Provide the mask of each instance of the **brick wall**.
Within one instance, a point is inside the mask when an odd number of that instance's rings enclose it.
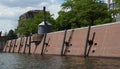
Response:
[[[50,54],[61,55],[61,51],[62,51],[62,55],[71,55],[84,56],[86,40],[88,29],[88,27],[84,27],[86,28],[80,28],[68,30],[66,32],[66,36],[65,41],[63,41],[64,39],[65,31],[60,31],[56,32],[48,33],[46,37],[44,48],[42,48],[43,44],[44,40],[44,35],[43,38],[42,38],[37,35],[33,37],[32,35],[31,40],[34,39],[32,43],[30,45],[29,43],[29,38],[31,37],[28,37],[28,39],[27,43],[24,41],[26,41],[26,37],[23,37],[22,40],[22,45],[23,45],[20,49],[20,53],[24,53],[24,48],[25,50],[25,53],[29,53],[29,48],[31,54],[41,54],[42,49],[43,49],[43,54]],[[87,43],[87,49],[86,54],[88,54],[88,56],[93,56],[110,57],[120,57],[119,50],[120,52],[120,32],[119,27],[120,29],[120,23],[110,23],[112,24],[108,24],[93,26],[91,27],[90,34],[89,38],[89,43]],[[3,51],[6,52],[13,52],[14,49],[15,54],[16,52],[17,54],[20,44],[21,37],[16,40],[16,47],[13,49],[14,46],[15,40],[12,40],[12,43],[10,39],[6,44]],[[37,45],[36,46],[34,41],[35,39],[37,40],[41,39],[40,43]],[[26,50],[25,47],[26,43],[27,44],[31,46],[26,46]],[[93,40],[92,44],[89,44],[91,40],[92,42]]]

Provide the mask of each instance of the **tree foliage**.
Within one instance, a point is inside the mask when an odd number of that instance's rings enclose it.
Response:
[[[114,1],[117,5],[117,6],[120,10],[120,0],[114,0]]]
[[[17,36],[16,32],[11,29],[8,33],[7,36],[9,41],[11,39],[16,39],[17,37]]]
[[[115,4],[114,5],[116,6],[116,10],[115,8],[117,15],[119,13],[120,15],[120,0],[114,0]]]
[[[103,3],[101,3],[96,0],[92,1],[94,0],[66,0],[62,5],[62,9],[59,13],[59,17],[57,18],[57,22],[58,24],[57,25],[59,26],[58,30],[68,29],[72,28],[76,28],[90,25],[94,25],[106,23],[114,21],[113,20],[111,16],[111,13],[108,11],[107,4]]]
[[[25,19],[19,21],[19,26],[18,24],[17,32],[22,35],[26,35],[26,36],[30,35],[30,33],[34,34],[37,33],[38,29],[38,24],[42,22],[44,18],[43,17],[43,12],[38,13],[40,14],[35,14],[33,18],[29,18]],[[46,13],[46,18],[48,21],[49,22],[53,24],[54,26],[55,21],[51,16],[49,12]]]
[[[90,25],[95,25],[107,23],[115,21],[114,20],[114,18],[112,18],[111,14],[115,13],[115,10],[109,10],[108,12],[107,4],[104,3],[99,0],[65,0],[65,2],[61,5],[62,9],[62,10],[59,11],[59,15],[57,19],[55,21],[52,17],[48,11],[47,14],[47,21],[51,23],[53,27],[53,31],[57,31],[61,30],[74,28],[78,28]],[[19,23],[17,30],[18,34],[29,35],[31,32],[32,34],[37,33],[38,28],[38,24],[42,22],[43,20],[43,12],[40,13],[35,15],[34,14],[34,18],[29,18],[24,20],[20,20]]]

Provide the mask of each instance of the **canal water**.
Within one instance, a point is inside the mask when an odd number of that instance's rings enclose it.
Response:
[[[72,56],[61,57],[61,56],[45,55],[44,56],[38,55],[34,55],[20,54],[4,53],[0,53],[0,69],[120,69],[120,59],[118,58],[86,58],[86,59],[82,57]]]

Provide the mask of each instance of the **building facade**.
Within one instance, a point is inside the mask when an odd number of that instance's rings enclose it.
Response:
[[[33,18],[35,14],[37,14],[43,12],[42,10],[32,10],[28,11],[20,16],[19,19],[20,20],[24,20],[29,18]]]

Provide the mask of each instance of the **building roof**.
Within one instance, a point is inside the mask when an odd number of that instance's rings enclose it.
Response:
[[[44,21],[40,23],[39,26],[41,26],[45,25]],[[47,21],[46,22],[47,25],[53,25]]]

